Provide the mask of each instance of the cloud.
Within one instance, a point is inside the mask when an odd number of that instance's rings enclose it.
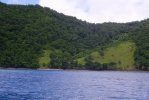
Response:
[[[89,22],[96,23],[109,22],[128,22],[132,21],[141,20],[149,17],[149,12],[148,14],[149,8],[149,0],[111,0],[40,0],[39,3],[42,6],[50,7],[50,8],[67,15],[75,16],[79,19],[85,20]]]

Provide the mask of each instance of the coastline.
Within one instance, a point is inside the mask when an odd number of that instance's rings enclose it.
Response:
[[[56,69],[44,68],[38,68],[35,70],[39,70],[48,71],[56,70],[54,71],[62,70],[64,69]]]
[[[149,72],[149,70],[96,70],[82,69],[59,69],[45,68],[8,68],[0,67],[0,70],[33,70],[46,71],[63,71],[61,70],[65,71],[63,70],[70,71],[97,71],[101,72],[108,71],[113,71],[117,72],[115,71],[128,72]]]
[[[56,69],[44,68],[8,68],[0,67],[0,70],[48,70],[46,71],[50,70],[48,71],[53,70],[64,70],[62,69]]]

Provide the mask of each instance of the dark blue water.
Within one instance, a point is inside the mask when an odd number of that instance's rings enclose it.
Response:
[[[0,70],[0,100],[149,100],[149,73],[147,72],[111,72],[105,71],[101,72],[95,71],[49,71],[29,70]]]

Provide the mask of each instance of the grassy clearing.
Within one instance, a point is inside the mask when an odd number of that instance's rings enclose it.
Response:
[[[85,65],[86,61],[85,63],[85,57],[84,57],[77,59],[78,64],[83,65]]]
[[[117,64],[117,68],[121,70],[132,70],[135,68],[133,67],[135,62],[134,59],[134,53],[136,49],[136,47],[134,43],[132,42],[127,41],[123,42],[119,42],[118,44],[110,46],[111,47],[104,48],[106,49],[101,52],[102,51],[95,51],[90,54],[93,59],[93,62],[97,62],[102,64],[107,63],[113,62]],[[83,58],[79,58],[78,61],[79,64],[84,65],[85,63],[84,59],[86,58],[84,56]]]
[[[42,56],[42,57],[39,58],[39,64],[41,68],[47,68],[50,62],[50,58],[49,55],[50,57],[50,52],[52,51],[49,50],[44,50],[44,52]]]

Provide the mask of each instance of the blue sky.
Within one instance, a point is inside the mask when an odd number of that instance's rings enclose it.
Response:
[[[85,20],[92,23],[112,22],[129,22],[133,21],[142,20],[148,18],[149,18],[149,12],[148,14],[149,8],[149,0],[1,0],[1,2],[3,2],[11,4],[38,4],[44,7],[48,7],[66,15],[74,16],[78,18],[79,19]]]
[[[1,2],[11,4],[39,4],[39,0],[0,0]]]

